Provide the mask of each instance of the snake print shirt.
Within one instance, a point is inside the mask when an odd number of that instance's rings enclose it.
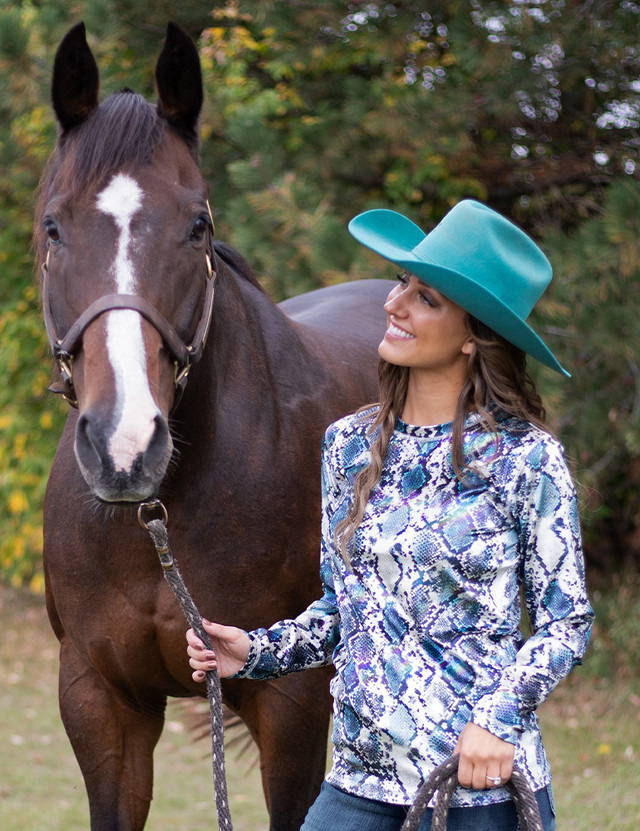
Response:
[[[575,491],[558,441],[536,427],[510,417],[501,418],[497,436],[482,429],[476,416],[470,416],[465,431],[464,453],[470,469],[461,483],[451,466],[451,425],[418,428],[399,421],[391,440],[380,481],[371,494],[364,517],[354,536],[349,568],[335,546],[334,530],[348,509],[355,475],[368,463],[372,436],[368,435],[373,410],[364,415],[347,417],[328,427],[323,444],[321,577],[324,595],[297,618],[252,632],[249,659],[239,676],[264,679],[333,662],[336,671],[331,688],[334,701],[333,764],[327,778],[332,785],[355,795],[395,804],[411,804],[425,776],[453,752],[460,731],[470,720],[515,745],[515,761],[536,790],[550,783],[550,774],[534,710],[581,658],[587,646],[593,614],[586,593]],[[495,803],[510,798],[505,788],[477,791],[458,788],[451,805],[466,806]],[[520,630],[521,586],[533,633],[526,641]]]

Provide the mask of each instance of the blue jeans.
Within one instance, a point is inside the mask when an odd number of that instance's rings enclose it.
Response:
[[[346,793],[324,782],[320,794],[310,809],[300,831],[399,831],[407,813],[407,808],[370,800]],[[447,831],[515,831],[519,828],[514,801],[509,801],[487,806],[449,808]],[[544,831],[554,831],[556,825],[549,794],[546,788],[535,793],[540,809]],[[428,808],[419,826],[419,831],[430,831],[432,810]]]

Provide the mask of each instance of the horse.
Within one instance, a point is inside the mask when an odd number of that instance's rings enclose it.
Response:
[[[59,135],[40,182],[33,240],[41,272],[44,321],[56,362],[54,389],[72,404],[52,465],[44,502],[44,566],[48,617],[60,643],[59,696],[61,716],[86,784],[92,831],[142,831],[147,817],[153,788],[153,750],[161,734],[167,699],[203,696],[203,686],[192,681],[185,650],[186,621],[164,578],[151,541],[137,520],[137,506],[158,497],[166,508],[171,545],[198,610],[208,618],[252,629],[301,612],[319,594],[320,456],[323,431],[330,422],[376,398],[377,345],[383,334],[388,280],[363,280],[321,289],[274,304],[242,256],[226,243],[215,240],[206,184],[200,171],[197,123],[204,95],[197,47],[181,28],[171,22],[155,68],[157,105],[126,89],[99,102],[99,71],[80,22],[61,41],[54,60],[51,94]],[[317,670],[263,683],[228,678],[221,683],[224,703],[240,717],[257,743],[271,831],[298,829],[323,780],[330,706],[329,671]]]

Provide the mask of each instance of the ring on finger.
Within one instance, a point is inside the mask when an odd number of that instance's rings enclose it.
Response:
[[[486,780],[495,786],[499,786],[502,782],[502,780],[500,776],[496,777],[492,777],[488,775],[486,775]]]

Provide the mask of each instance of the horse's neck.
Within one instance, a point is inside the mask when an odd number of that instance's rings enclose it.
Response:
[[[301,384],[312,383],[312,378],[305,378],[305,368],[315,364],[316,360],[300,336],[297,329],[270,299],[248,279],[223,266],[220,271],[214,306],[211,333],[197,375],[197,390],[186,387],[190,397],[197,394],[198,406],[214,407],[220,418],[222,405],[226,403],[233,411],[233,404],[239,402],[249,411],[278,408],[287,397],[286,387],[292,387],[299,375]]]

